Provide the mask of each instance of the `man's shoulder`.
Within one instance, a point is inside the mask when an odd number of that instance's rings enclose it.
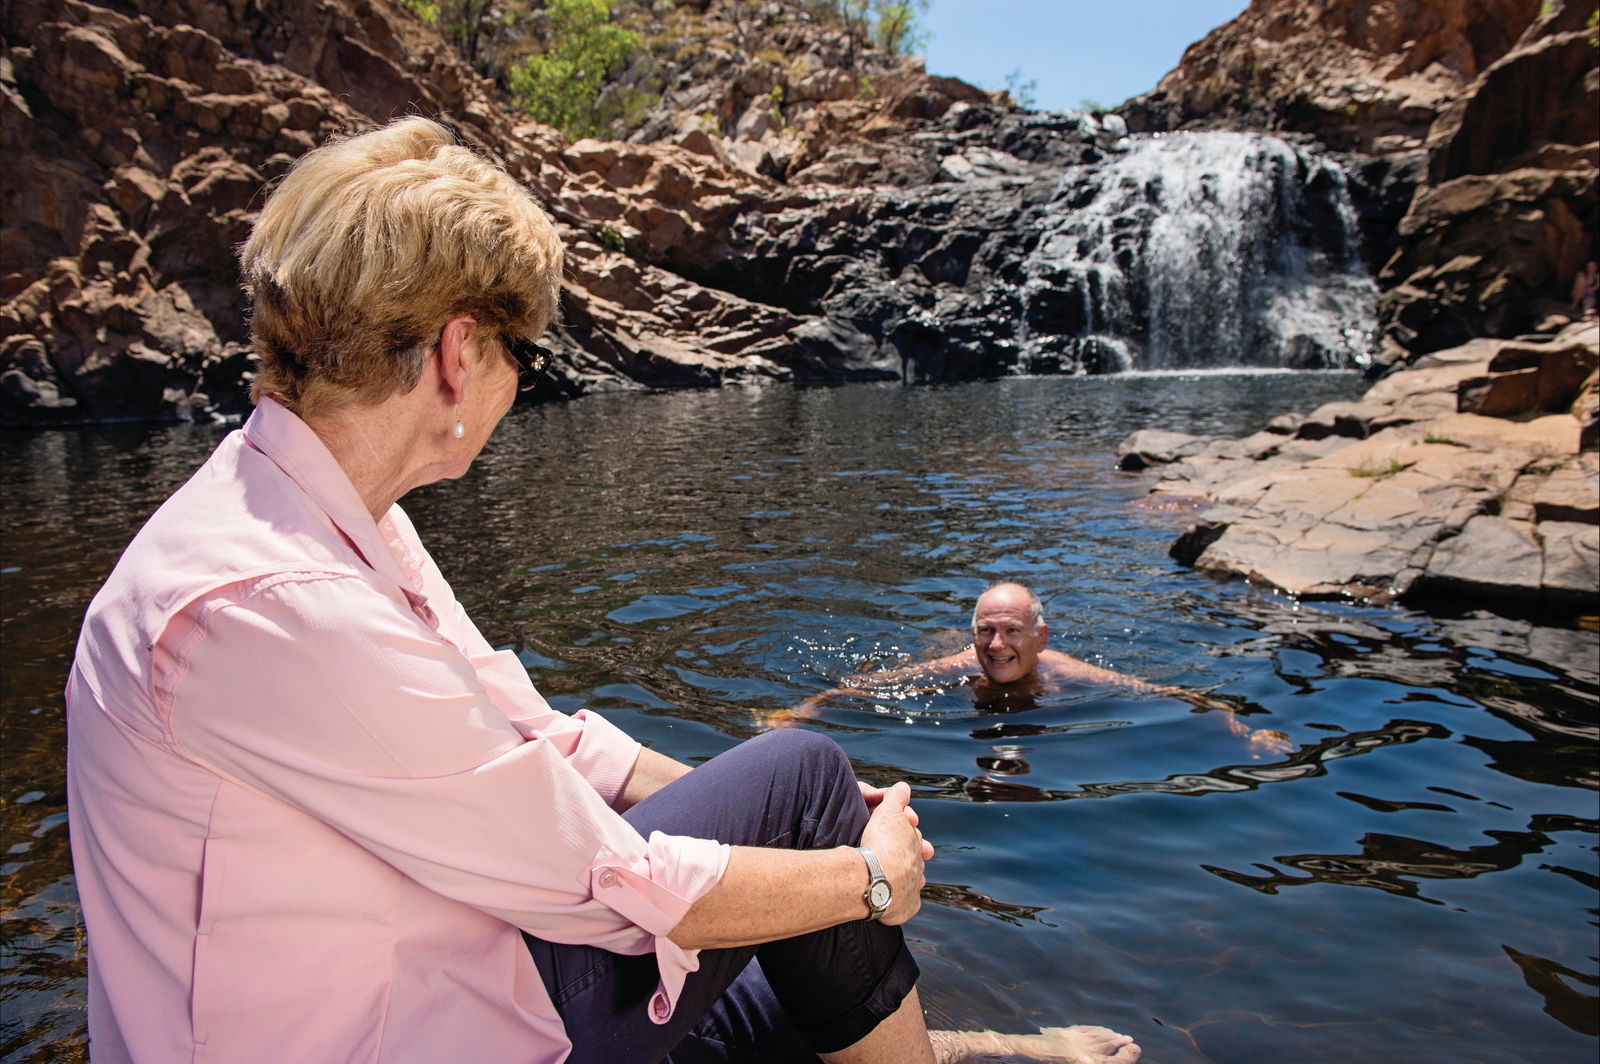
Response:
[[[1039,662],[1052,666],[1071,667],[1084,664],[1081,660],[1070,655],[1047,647],[1039,652]]]
[[[1039,664],[1041,670],[1054,677],[1082,677],[1099,671],[1095,667],[1080,659],[1066,653],[1047,648],[1039,653]]]

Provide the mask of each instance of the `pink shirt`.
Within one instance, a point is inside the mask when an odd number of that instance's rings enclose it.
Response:
[[[722,875],[728,847],[711,841],[637,832],[609,807],[637,757],[638,745],[597,714],[552,711],[511,652],[495,652],[472,625],[398,505],[375,524],[339,465],[305,423],[269,399],[143,527],[88,610],[68,686],[69,801],[75,870],[89,937],[89,1026],[95,1062],[558,1062],[570,1046],[518,929],[555,942],[591,943],[621,954],[656,953],[661,982],[650,1009],[665,1020],[697,958],[665,935]]]

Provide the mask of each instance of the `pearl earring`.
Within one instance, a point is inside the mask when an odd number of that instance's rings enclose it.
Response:
[[[454,438],[459,439],[463,438],[465,434],[465,428],[460,418],[459,407],[456,412],[456,419],[452,431]]]

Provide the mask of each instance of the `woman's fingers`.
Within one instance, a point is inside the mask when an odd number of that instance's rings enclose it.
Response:
[[[912,918],[921,906],[920,890],[927,884],[922,864],[933,856],[934,848],[923,836],[919,828],[920,818],[910,805],[911,791],[910,785],[902,781],[878,792],[879,796],[861,841],[878,852],[893,886],[893,903],[881,919],[885,924],[901,924]]]

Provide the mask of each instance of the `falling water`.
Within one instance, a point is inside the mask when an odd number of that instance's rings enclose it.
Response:
[[[1054,362],[1090,372],[1243,366],[1309,368],[1361,365],[1367,361],[1374,328],[1375,286],[1360,255],[1359,231],[1343,173],[1336,163],[1272,137],[1236,133],[1165,134],[1126,142],[1129,149],[1109,162],[1073,169],[1061,179],[1037,243],[1022,265],[1024,363]]]

